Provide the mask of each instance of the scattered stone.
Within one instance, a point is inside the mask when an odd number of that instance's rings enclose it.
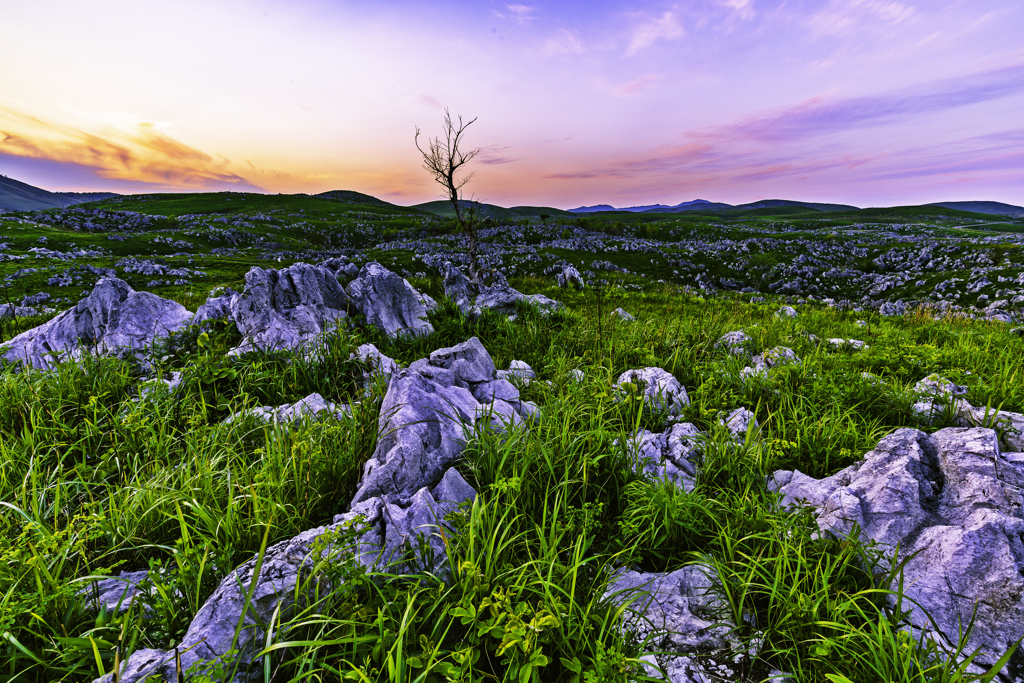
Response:
[[[790,318],[797,317],[798,313],[793,307],[789,306],[783,306],[775,313],[775,317],[780,318]]]
[[[830,338],[828,342],[830,346],[836,349],[850,349],[859,351],[868,348],[868,345],[863,341],[854,339]]]
[[[628,370],[620,375],[615,384],[615,388],[621,390],[624,385],[629,384],[636,385],[644,397],[646,406],[654,410],[665,412],[672,416],[678,416],[684,407],[690,403],[686,390],[675,377],[663,369],[655,367]]]
[[[125,282],[116,278],[104,278],[98,281],[91,294],[75,306],[40,326],[21,333],[0,347],[3,357],[12,362],[39,369],[48,369],[54,361],[78,357],[82,351],[109,354],[138,356],[150,348],[155,340],[182,328],[191,320],[192,314],[179,304],[147,292],[136,292]]]
[[[632,315],[621,308],[618,308],[611,313],[611,317],[616,318],[624,322],[632,322],[637,319]]]
[[[97,611],[104,609],[111,615],[125,611],[140,591],[139,585],[148,578],[148,570],[140,571],[125,571],[115,576],[95,581],[78,591],[89,603],[92,608]]]
[[[442,268],[445,296],[455,302],[463,314],[475,317],[479,316],[483,310],[492,310],[510,316],[515,315],[517,302],[526,302],[536,306],[543,312],[553,312],[563,307],[560,303],[540,294],[532,295],[524,295],[502,281],[490,286],[482,285],[472,282],[453,264],[446,262]]]
[[[527,363],[517,360],[512,360],[508,370],[501,370],[497,371],[498,378],[510,380],[514,379],[524,385],[528,385],[533,380],[537,378],[536,372]]]
[[[328,417],[335,419],[341,419],[352,411],[349,406],[338,407],[335,403],[326,401],[319,393],[313,393],[292,404],[284,404],[276,407],[266,406],[259,407],[240,413],[236,413],[226,418],[225,423],[230,423],[247,415],[251,415],[267,423],[286,424],[294,422],[307,417],[314,419],[321,419]]]

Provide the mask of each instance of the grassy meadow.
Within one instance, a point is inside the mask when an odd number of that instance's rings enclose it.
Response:
[[[325,523],[344,510],[377,439],[381,386],[364,395],[360,363],[348,358],[361,343],[372,342],[403,365],[477,335],[501,369],[514,359],[528,362],[540,376],[521,391],[543,409],[536,423],[505,435],[474,433],[458,466],[480,495],[450,519],[459,532],[446,540],[449,573],[367,571],[345,556],[330,554],[309,573],[311,597],[270,625],[259,681],[570,681],[585,683],[658,679],[639,659],[660,645],[633,632],[621,599],[643,601],[643,594],[605,599],[609,577],[618,567],[667,572],[695,562],[705,566],[726,608],[718,618],[734,626],[734,666],[744,681],[764,681],[777,670],[812,683],[979,680],[948,654],[900,629],[899,596],[889,594],[891,549],[820,536],[809,512],[783,510],[764,483],[775,469],[797,469],[818,478],[855,462],[893,428],[919,425],[911,409],[914,383],[935,371],[967,387],[972,404],[1024,410],[1024,341],[1003,324],[920,314],[895,319],[804,304],[796,318],[776,318],[777,302],[754,304],[726,295],[704,299],[667,284],[636,293],[617,287],[567,291],[533,276],[512,282],[526,293],[543,292],[568,304],[551,318],[525,307],[514,322],[492,314],[468,320],[447,300],[431,316],[435,335],[392,341],[361,325],[337,328],[314,358],[267,352],[225,357],[239,339],[232,325],[185,331],[152,350],[155,374],[184,373],[178,394],[145,383],[148,375],[128,361],[87,356],[51,371],[0,372],[0,680],[7,682],[93,681],[138,648],[173,648],[204,601],[227,573],[268,545]],[[662,430],[664,419],[635,399],[618,400],[611,384],[622,371],[647,365],[665,368],[684,384],[692,401],[683,416],[706,434],[696,489],[690,493],[645,477],[624,444],[638,429]],[[223,422],[234,411],[295,401],[313,392],[354,407],[344,419],[272,427],[252,418]],[[720,335],[740,328],[753,338],[755,353],[783,344],[803,360],[760,380],[739,381],[744,360],[714,348]],[[150,569],[149,591],[129,610],[113,614],[90,609],[90,580],[124,570]],[[754,411],[761,426],[738,444],[718,420],[741,405]],[[849,337],[867,342],[866,350],[834,350],[813,338]],[[5,320],[0,341],[39,323],[40,319]],[[411,280],[431,295],[441,295],[437,277]],[[231,671],[208,670],[191,680],[229,681]],[[638,318],[627,324],[608,315],[620,306]],[[179,292],[177,298],[194,310],[197,301]]]

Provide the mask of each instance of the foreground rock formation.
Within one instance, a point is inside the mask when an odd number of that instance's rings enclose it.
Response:
[[[440,536],[445,516],[476,493],[451,465],[462,451],[467,435],[476,425],[498,427],[528,418],[537,408],[521,400],[515,386],[498,376],[492,359],[476,338],[451,348],[440,349],[392,377],[379,419],[380,438],[348,511],[326,526],[312,529],[267,549],[259,575],[255,577],[256,557],[227,576],[197,614],[179,646],[182,670],[222,661],[230,668],[238,661],[237,682],[255,680],[257,664],[256,656],[267,640],[260,623],[269,623],[276,610],[286,615],[299,588],[300,595],[319,543],[346,529],[355,529],[359,535],[350,546],[336,549],[368,567],[402,570],[407,544],[416,545],[419,534],[427,537],[436,570],[447,560]],[[155,674],[168,683],[177,679],[174,651],[142,650],[134,653],[122,666],[119,683],[135,683]],[[237,654],[229,653],[251,582],[257,581],[236,646]],[[113,678],[109,674],[98,682],[109,683]]]
[[[374,325],[382,330],[390,337],[405,334],[416,336],[433,333],[434,329],[427,319],[428,307],[432,302],[428,301],[403,278],[375,262],[371,262],[363,266],[357,278],[348,285],[348,292],[357,309],[366,317],[367,323]]]
[[[281,270],[253,268],[246,274],[244,291],[230,302],[230,315],[244,339],[242,344],[232,351],[238,353],[257,349],[279,350],[300,348],[328,330],[331,324],[347,315],[351,302],[331,269],[302,263],[298,263]],[[206,305],[214,306],[209,300]]]
[[[817,508],[817,522],[822,531],[845,537],[857,526],[863,539],[899,547],[900,558],[914,555],[905,568],[905,594],[930,613],[937,626],[937,633],[919,608],[905,602],[915,626],[948,645],[957,643],[960,624],[968,624],[977,605],[977,619],[967,650],[982,649],[975,663],[990,667],[1024,632],[1024,454],[1001,452],[996,431],[983,428],[947,428],[930,435],[914,429],[900,429],[880,441],[864,460],[826,479],[815,480],[797,471],[776,471],[770,484],[790,505],[804,502]],[[1004,671],[1002,680],[1015,681],[1024,678],[1024,652],[1018,651]]]
[[[144,352],[149,349],[157,338],[165,336],[186,326],[192,319],[192,314],[179,304],[147,292],[137,292],[122,280],[115,278],[101,278],[88,296],[75,306],[40,326],[22,333],[0,347],[0,353],[9,361],[38,369],[48,369],[54,361],[77,357],[82,350],[105,354],[121,355]]]

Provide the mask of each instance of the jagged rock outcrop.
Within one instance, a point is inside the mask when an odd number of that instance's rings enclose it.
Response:
[[[628,370],[620,375],[615,384],[615,388],[620,391],[628,384],[637,386],[643,394],[646,404],[649,408],[667,413],[671,416],[679,415],[683,408],[690,403],[686,390],[675,377],[663,369],[655,367]]]
[[[513,288],[502,280],[490,286],[474,283],[450,262],[446,262],[442,269],[445,296],[454,301],[465,315],[478,316],[484,310],[492,310],[508,315],[515,315],[515,305],[522,300],[538,307],[543,311],[554,311],[561,308],[561,304],[543,295],[526,295]]]
[[[817,508],[817,522],[822,531],[844,538],[858,525],[862,538],[899,548],[900,558],[914,555],[905,568],[904,592],[929,612],[939,629],[935,633],[921,610],[905,601],[914,625],[948,645],[957,642],[960,624],[967,625],[976,606],[977,620],[966,652],[981,648],[984,653],[975,660],[978,665],[991,666],[1024,632],[1024,455],[1001,453],[996,432],[986,428],[948,428],[931,435],[905,427],[882,439],[862,461],[830,477],[817,481],[797,471],[776,471],[769,483],[789,505],[802,501]],[[1017,651],[1000,680],[1018,681],[1024,678],[1024,652]]]
[[[350,527],[359,532],[350,546],[336,549],[365,565],[401,572],[409,544],[415,547],[421,535],[427,539],[435,571],[442,570],[447,556],[440,535],[445,516],[476,493],[451,465],[465,446],[466,430],[473,428],[477,420],[490,413],[491,427],[500,426],[495,413],[523,422],[537,408],[519,399],[518,390],[507,380],[498,378],[493,360],[475,337],[460,345],[438,350],[392,377],[379,419],[380,439],[348,512],[335,518],[332,524],[310,530],[267,549],[259,577],[254,577],[256,559],[246,562],[225,578],[200,610],[179,646],[183,670],[221,659],[240,666],[236,682],[251,681],[258,667],[256,655],[266,642],[263,627],[277,610],[286,615],[309,573],[315,549],[334,534]],[[144,650],[134,653],[122,667],[120,683],[136,683],[155,673],[168,683],[175,680],[174,652]],[[237,654],[228,656],[252,580],[257,581],[242,631],[237,641]],[[425,562],[425,556],[417,553],[416,562]],[[110,674],[97,682],[110,683]]]
[[[280,271],[255,267],[246,274],[244,291],[231,302],[230,313],[245,340],[231,353],[243,353],[254,349],[273,350],[286,350],[302,348],[324,333],[338,320],[345,317],[351,304],[348,296],[337,280],[333,270],[304,263],[297,263]]]
[[[101,278],[90,294],[73,307],[40,326],[22,333],[0,346],[0,352],[7,360],[39,369],[49,368],[54,360],[76,357],[80,351],[121,355],[144,352],[159,338],[187,326],[193,315],[179,304],[147,292],[137,292],[122,280],[115,278]]]
[[[183,671],[222,660],[230,670],[238,661],[237,683],[256,680],[256,655],[265,645],[264,624],[270,623],[276,610],[286,615],[303,583],[308,579],[312,563],[318,560],[312,554],[335,534],[351,527],[360,533],[351,546],[332,548],[336,552],[348,554],[364,566],[382,568],[402,559],[407,541],[415,547],[419,533],[428,538],[438,568],[445,558],[443,546],[437,536],[447,514],[458,508],[460,503],[473,497],[476,492],[451,468],[432,488],[424,486],[407,498],[388,501],[378,498],[369,499],[353,506],[349,512],[335,518],[332,524],[306,531],[267,549],[259,575],[255,577],[256,557],[244,563],[225,578],[199,611],[178,646]],[[119,683],[136,683],[152,675],[161,676],[166,683],[176,681],[175,651],[142,650],[133,654],[124,664]],[[235,643],[235,632],[245,604],[245,597],[254,578],[257,582],[241,631]],[[109,674],[95,683],[110,683],[113,677]],[[233,641],[238,653],[229,656]]]
[[[403,278],[374,261],[363,266],[357,278],[349,284],[347,290],[357,310],[365,316],[367,323],[378,327],[390,337],[401,335],[421,335],[430,334],[435,330],[427,319],[428,301]]]
[[[623,322],[633,322],[637,319],[633,315],[629,313],[620,307],[611,312],[610,316],[619,320]]]
[[[557,277],[558,286],[562,288],[572,287],[578,290],[584,288],[585,285],[582,277],[578,270],[573,265],[567,265]]]
[[[462,450],[467,434],[479,418],[489,418],[493,427],[520,423],[535,412],[537,406],[520,400],[519,390],[507,380],[499,379],[493,361],[476,337],[458,345],[434,351],[428,359],[420,359],[393,376],[382,405],[379,426],[380,437],[374,454],[366,463],[362,482],[353,499],[356,503],[377,496],[409,496],[424,480],[431,481],[448,468]]]

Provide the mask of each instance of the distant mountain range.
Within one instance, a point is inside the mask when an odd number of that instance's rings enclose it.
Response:
[[[0,209],[13,210],[40,210],[65,207],[86,202],[95,201],[118,196],[117,194],[100,192],[92,193],[62,192],[52,192],[0,175]]]
[[[821,211],[833,211],[856,210],[860,208],[850,205],[814,203],[787,200],[771,199],[740,205],[733,205],[700,199],[679,203],[673,206],[660,204],[616,208],[606,204],[570,209],[571,213],[591,213],[603,211],[620,211],[641,212],[674,213],[688,211],[718,211],[728,209],[736,209],[740,210],[791,207],[801,207]]]
[[[574,215],[607,212],[658,213],[704,212],[720,214],[726,217],[782,215],[801,213],[861,211],[865,214],[876,214],[880,211],[920,212],[925,207],[936,207],[997,217],[1024,218],[1024,207],[991,201],[972,201],[938,202],[916,207],[893,207],[889,209],[860,209],[852,205],[806,202],[777,199],[769,199],[738,205],[696,199],[674,205],[656,204],[626,207],[617,207],[607,204],[579,207],[568,211],[550,207],[521,206],[506,208],[494,205],[467,201],[466,206],[473,206],[480,217],[502,220],[515,220],[523,218],[566,218]],[[101,192],[86,193],[70,192],[51,192],[0,174],[0,210],[41,210],[64,207],[121,196],[115,193]],[[354,191],[334,190],[312,196],[341,203],[377,206],[396,206],[377,198]],[[435,201],[408,207],[443,216],[453,215],[450,204],[445,201]]]

